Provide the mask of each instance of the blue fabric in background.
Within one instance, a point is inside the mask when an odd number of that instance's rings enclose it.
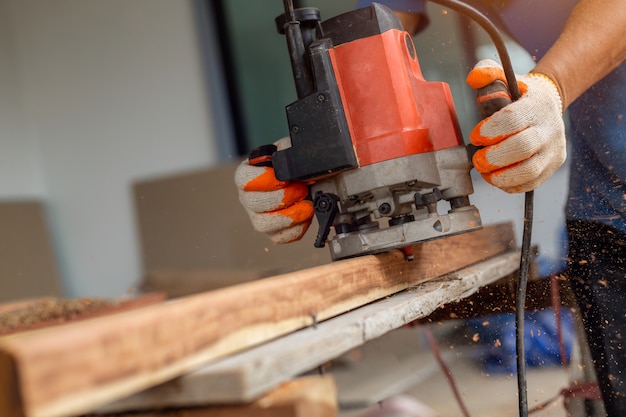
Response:
[[[510,374],[516,372],[516,350],[515,317],[513,313],[490,316],[467,320],[466,324],[471,332],[479,338],[476,344],[480,347],[474,358],[482,365],[484,371],[491,374],[502,373]],[[526,312],[525,317],[525,350],[527,367],[548,367],[561,366],[562,362],[558,338],[556,317],[552,308],[536,312]],[[572,313],[567,309],[561,309],[561,316],[562,333],[566,356],[565,361],[570,362],[573,345],[576,341]]]

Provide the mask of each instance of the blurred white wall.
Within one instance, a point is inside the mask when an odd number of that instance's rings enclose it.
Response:
[[[46,204],[66,292],[70,296],[118,296],[128,291],[140,277],[140,259],[130,186],[139,178],[216,164],[217,154],[207,87],[204,77],[191,1],[147,0],[0,0],[0,198],[5,200],[26,197],[40,197]]]
[[[8,2],[1,0],[0,5],[0,199],[11,198],[30,198],[42,196],[45,191],[41,162],[38,144],[31,138],[27,138],[24,133],[24,121],[19,87],[18,68],[12,30],[12,24]]]

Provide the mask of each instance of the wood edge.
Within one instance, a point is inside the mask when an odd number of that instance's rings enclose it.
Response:
[[[165,301],[167,298],[166,294],[161,292],[153,292],[144,294],[134,297],[110,301],[118,301],[118,304],[104,307],[94,311],[82,313],[76,317],[69,320],[61,318],[46,321],[20,327],[6,331],[0,331],[0,341],[3,337],[27,332],[41,330],[74,323],[99,317],[112,315],[117,313],[121,313],[140,308]],[[10,305],[13,307],[5,311],[0,310],[0,314],[9,313],[18,309],[26,307],[30,304],[43,301],[54,300],[54,296],[35,299],[27,300]]]
[[[20,391],[20,387],[16,364],[13,357],[10,354],[0,351],[0,416],[23,417],[24,413],[22,395]]]
[[[56,297],[49,296],[51,297],[41,297],[20,299],[11,301],[8,301],[0,303],[0,314],[4,314],[16,310],[20,309],[29,305],[33,303],[51,300],[55,299]]]

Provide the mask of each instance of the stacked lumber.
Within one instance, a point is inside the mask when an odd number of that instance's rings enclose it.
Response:
[[[195,378],[198,374],[211,374],[213,379],[235,381],[231,388],[214,396],[222,402],[231,396],[232,401],[260,401],[260,396],[280,387],[301,372],[319,365],[330,358],[404,324],[429,314],[441,305],[468,296],[478,288],[513,272],[518,266],[519,255],[514,249],[514,238],[511,224],[489,226],[482,230],[420,244],[415,247],[415,261],[407,262],[400,251],[345,260],[326,265],[162,302],[127,311],[113,313],[76,322],[0,337],[0,415],[31,417],[64,417],[87,413],[158,386],[174,379]],[[267,368],[288,364],[287,370],[272,378],[266,377],[271,383],[263,385],[261,380],[249,382],[250,390],[243,389],[245,377],[237,387],[237,376],[253,374],[259,359],[250,358],[247,370],[228,368],[235,363],[243,363],[237,355],[254,355],[255,350],[268,361]],[[299,346],[291,351],[295,356],[309,345],[316,351],[326,344],[324,353],[307,361],[302,359],[283,360],[290,346]],[[210,392],[205,391],[205,397],[195,403],[211,403]],[[352,337],[337,337],[338,332],[353,333]],[[157,395],[148,399],[155,407]],[[173,402],[170,406],[182,407],[186,405]],[[194,387],[196,383],[184,380],[187,385]],[[435,285],[418,287],[422,283]],[[300,332],[314,332],[305,336]]]

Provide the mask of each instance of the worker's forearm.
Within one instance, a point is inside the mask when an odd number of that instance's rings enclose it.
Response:
[[[626,0],[581,0],[572,12],[559,39],[536,66],[532,72],[545,74],[555,81],[560,91],[564,110],[587,89],[600,80],[621,63],[626,57]]]

